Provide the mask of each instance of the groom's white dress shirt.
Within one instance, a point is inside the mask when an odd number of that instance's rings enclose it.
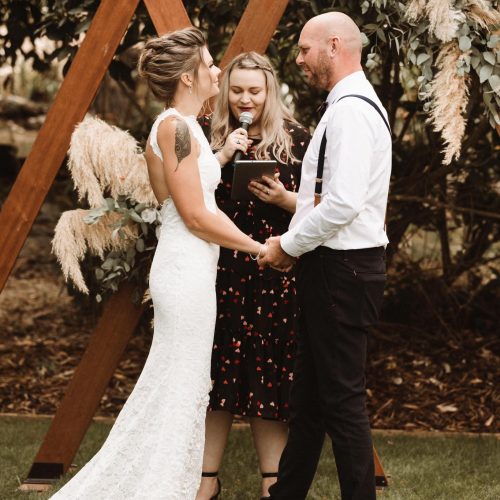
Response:
[[[303,160],[301,178],[295,215],[292,219],[289,231],[281,236],[281,246],[287,254],[297,257],[322,245],[334,249],[345,250],[384,246],[389,242],[385,230],[385,215],[391,170],[392,143],[390,134],[381,117],[370,104],[356,97],[348,97],[338,101],[343,96],[353,94],[363,95],[375,102],[387,119],[387,114],[376,94],[363,72],[359,71],[348,76],[337,83],[328,95],[328,107],[317,126]],[[314,192],[320,144],[326,126],[327,140],[324,167],[321,203],[314,207]]]

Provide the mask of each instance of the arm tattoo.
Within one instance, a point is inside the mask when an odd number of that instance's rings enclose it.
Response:
[[[188,156],[191,152],[191,142],[190,138],[189,129],[185,121],[181,120],[176,120],[175,143],[175,152],[177,159],[177,166],[175,170],[176,172],[181,161]]]

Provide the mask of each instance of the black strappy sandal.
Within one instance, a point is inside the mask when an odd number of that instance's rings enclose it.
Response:
[[[272,472],[270,473],[262,473],[262,478],[278,477],[278,472]],[[268,496],[264,496],[266,497],[261,497],[261,499],[259,500],[268,500],[272,497]]]
[[[219,478],[216,476],[218,476],[218,472],[202,472],[202,477],[217,477],[217,482],[218,488],[217,493],[213,496],[212,496],[210,500],[218,500],[220,496],[221,490],[221,482]]]

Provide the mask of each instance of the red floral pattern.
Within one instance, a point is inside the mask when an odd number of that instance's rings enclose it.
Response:
[[[237,415],[283,420],[288,420],[288,395],[293,373],[296,328],[296,294],[294,272],[282,273],[268,268],[262,269],[245,253],[221,248],[216,286],[217,290],[217,318],[212,359],[212,371],[213,387],[210,397],[209,410],[226,410]],[[216,191],[217,204],[243,232],[262,242],[270,236],[281,234],[287,230],[292,215],[281,208],[258,201],[233,201],[230,197],[233,169],[229,163],[222,170],[222,180]],[[310,137],[306,128],[287,122],[287,129],[293,138],[293,153],[299,159],[303,159]],[[286,164],[280,161],[278,167],[280,178],[287,190],[297,191],[300,180],[300,163]],[[255,159],[253,146],[242,159]],[[211,126],[207,117],[200,120],[205,131]]]

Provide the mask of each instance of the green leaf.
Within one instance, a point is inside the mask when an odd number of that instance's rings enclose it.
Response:
[[[75,34],[79,34],[87,31],[90,25],[92,20],[90,19],[86,19],[84,20],[78,24],[75,30]]]
[[[399,55],[400,51],[400,48],[399,41],[397,37],[395,37],[394,40],[396,47],[397,52]]]
[[[103,283],[107,282],[121,275],[120,274],[119,272],[111,272],[103,281]]]
[[[141,238],[140,237],[137,241],[135,246],[137,251],[141,253],[145,250],[145,244],[143,239]]]
[[[106,198],[105,200],[107,209],[111,211],[113,211],[115,208],[115,200],[112,198]]]
[[[463,23],[459,30],[458,31],[458,35],[459,33],[460,37],[467,35],[470,33],[470,29],[467,23]]]
[[[488,81],[492,88],[495,93],[500,92],[500,76],[499,76],[495,74],[493,75],[491,75],[488,79]]]
[[[471,64],[474,69],[477,69],[478,65],[479,65],[480,59],[478,56],[473,55],[471,58]]]
[[[487,47],[492,49],[496,48],[498,44],[500,41],[500,36],[496,35],[492,35],[488,41],[487,43]]]
[[[486,51],[488,52],[483,52],[482,57],[483,55],[484,60],[493,66],[496,64],[496,60],[495,56],[492,52]]]
[[[103,270],[99,268],[97,268],[96,270],[95,268],[95,273],[96,279],[101,280],[104,278],[105,274]]]
[[[469,50],[470,49],[472,45],[471,40],[468,36],[464,35],[459,38],[459,44],[460,50],[464,52]]]
[[[143,220],[134,210],[130,210],[129,212],[130,218],[136,222],[141,223],[143,222]]]
[[[431,81],[433,77],[432,69],[431,68],[429,64],[426,64],[422,66],[422,72],[425,77],[428,81]]]
[[[432,57],[428,54],[426,53],[422,53],[418,55],[416,59],[416,64],[419,65],[423,64],[425,62],[431,58]]]
[[[136,251],[134,247],[132,246],[128,248],[126,254],[126,258],[127,262],[131,264],[136,254]]]
[[[108,258],[103,262],[102,266],[101,264],[102,269],[106,270],[110,271],[109,270],[113,269],[113,268],[115,264],[114,259],[110,258]]]
[[[385,35],[384,31],[380,28],[376,29],[377,37],[383,41],[383,42],[387,43],[386,35]]]
[[[488,64],[487,65],[483,65],[480,70],[479,75],[480,83],[482,83],[489,79],[493,72],[494,67]]]

